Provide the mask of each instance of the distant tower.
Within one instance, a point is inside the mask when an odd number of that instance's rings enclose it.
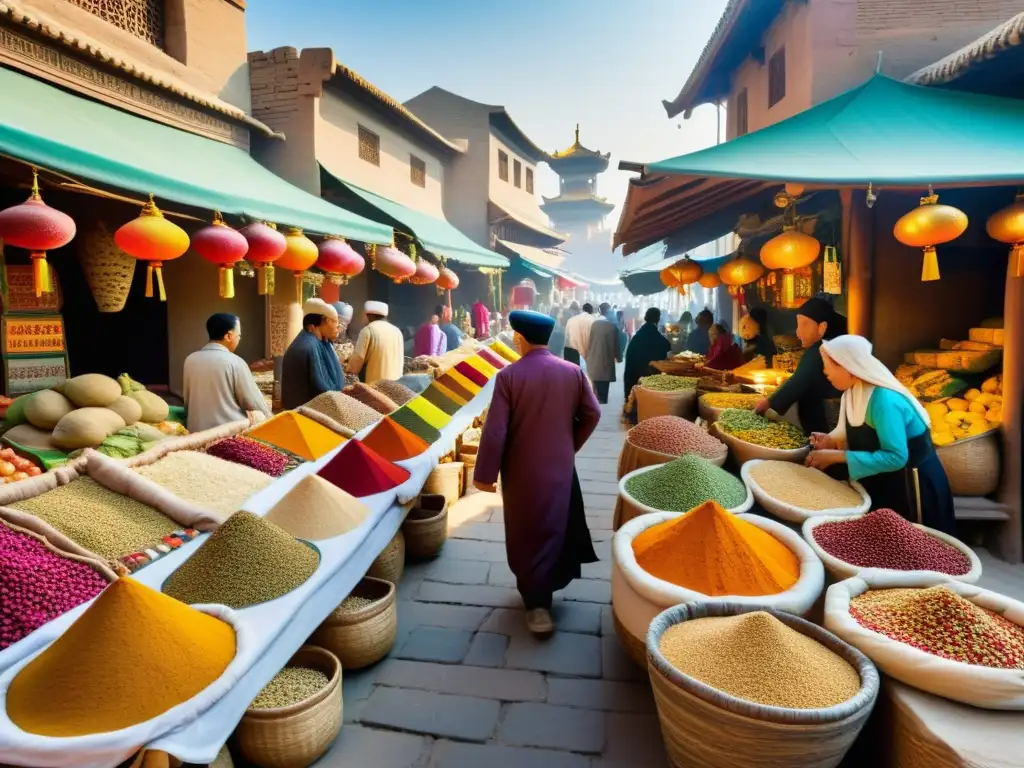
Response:
[[[605,229],[604,220],[616,205],[597,195],[597,177],[608,168],[610,153],[603,154],[580,145],[578,124],[573,144],[569,148],[552,154],[547,162],[560,178],[560,194],[553,198],[544,197],[541,207],[551,220],[553,229],[571,235],[564,247],[571,253],[572,269],[580,270],[581,274],[599,279],[614,277],[614,274],[607,274],[615,264],[607,257],[611,255],[610,233]]]

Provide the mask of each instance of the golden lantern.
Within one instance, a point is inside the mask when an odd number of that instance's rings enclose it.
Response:
[[[968,217],[964,212],[951,206],[938,204],[938,197],[929,186],[929,195],[920,199],[920,206],[909,212],[899,219],[894,228],[894,236],[901,243],[908,246],[923,248],[924,256],[921,281],[934,281],[940,279],[940,274],[935,246],[952,241],[964,233],[968,225]]]
[[[126,253],[138,260],[147,262],[147,271],[145,289],[145,296],[151,299],[154,295],[154,275],[155,277],[160,301],[166,301],[166,294],[162,274],[162,268],[165,262],[178,258],[188,250],[190,243],[189,235],[180,227],[166,219],[161,210],[157,207],[151,194],[148,201],[143,207],[138,217],[120,227],[114,234],[115,243]]]
[[[1013,203],[990,216],[986,224],[986,230],[990,237],[998,241],[1012,245],[1010,255],[1013,277],[1018,278],[1024,277],[1024,192],[1019,192]]]
[[[688,258],[685,258],[661,270],[660,275],[663,284],[669,287],[678,287],[688,285],[692,283],[697,282],[703,273],[703,269],[697,264]]]
[[[707,289],[715,289],[721,285],[722,281],[718,274],[713,272],[708,272],[701,275],[697,282],[703,287]]]
[[[764,274],[765,270],[762,265],[741,256],[722,265],[718,270],[718,274],[722,282],[728,286],[735,287],[746,285],[757,280]]]
[[[817,258],[822,246],[818,240],[800,231],[793,225],[785,225],[781,233],[764,244],[760,253],[760,261],[770,270],[783,270],[780,303],[785,308],[797,307],[796,275],[795,270],[810,266]]]
[[[295,227],[290,227],[285,236],[286,245],[284,252],[275,262],[277,266],[292,272],[296,283],[296,300],[298,304],[302,304],[302,291],[303,273],[315,264],[319,256],[319,252],[316,245],[306,236],[301,228]]]

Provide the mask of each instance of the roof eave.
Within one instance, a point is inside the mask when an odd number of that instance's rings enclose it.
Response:
[[[1024,34],[1024,13],[1020,13],[964,47],[906,77],[905,82],[926,86],[935,86],[953,82],[968,74],[977,66],[1021,45]]]
[[[510,137],[516,140],[520,147],[528,151],[532,156],[528,158],[535,163],[546,162],[550,160],[550,155],[534,143],[516,123],[506,109],[501,106],[490,106],[490,117],[500,116],[505,118],[514,135]]]

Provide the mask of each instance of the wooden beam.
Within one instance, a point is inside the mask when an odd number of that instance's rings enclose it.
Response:
[[[866,206],[865,191],[842,188],[839,193],[842,206],[842,248],[840,256],[847,280],[847,316],[849,333],[871,338],[872,328],[871,315],[872,299],[873,245],[874,218],[872,209]]]
[[[1010,519],[998,527],[998,533],[990,543],[1000,558],[1011,563],[1020,563],[1024,557],[1024,542],[1022,530],[1022,442],[1022,421],[1024,417],[1024,279],[1013,277],[1012,260],[1008,259],[1004,304],[1003,382],[1002,467],[1001,488],[997,497],[1009,513]]]

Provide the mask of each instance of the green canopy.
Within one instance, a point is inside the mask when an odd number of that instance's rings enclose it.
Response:
[[[338,235],[364,242],[383,244],[392,242],[392,229],[331,204],[292,185],[263,167],[242,149],[157,123],[72,94],[14,71],[0,68],[0,153],[107,187],[131,191],[141,196],[153,194],[160,205],[168,202],[299,227],[314,233]]]
[[[1024,101],[916,86],[877,74],[859,86],[775,124],[711,148],[647,165],[647,174],[682,174],[687,176],[821,184],[833,186],[859,185],[896,186],[954,185],[983,182],[1017,183],[1024,181]]]
[[[466,265],[489,267],[509,267],[508,259],[477,244],[444,219],[421,212],[359,187],[346,181],[321,164],[323,170],[355,197],[354,209],[371,218],[385,217],[388,223],[413,236],[431,253]]]

